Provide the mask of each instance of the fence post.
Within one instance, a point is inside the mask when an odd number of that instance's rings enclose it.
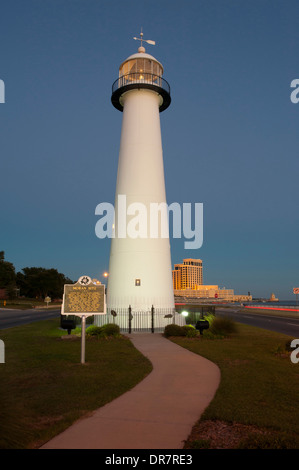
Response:
[[[151,332],[154,333],[154,307],[152,304],[151,313]]]

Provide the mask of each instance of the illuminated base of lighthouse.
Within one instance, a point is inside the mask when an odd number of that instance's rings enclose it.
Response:
[[[137,332],[164,332],[165,326],[175,323],[177,325],[182,326],[186,325],[185,317],[173,310],[165,309],[150,309],[147,311],[143,309],[142,311],[127,308],[118,308],[116,316],[113,316],[110,309],[107,309],[107,315],[99,315],[95,316],[95,325],[100,326],[109,323],[114,323],[119,326],[122,332],[136,333]]]

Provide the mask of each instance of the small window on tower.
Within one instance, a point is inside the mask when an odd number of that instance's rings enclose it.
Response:
[[[135,279],[135,286],[140,286],[141,284],[141,280],[139,279]]]

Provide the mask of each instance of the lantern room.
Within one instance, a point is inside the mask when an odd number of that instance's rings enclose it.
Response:
[[[170,104],[171,100],[170,95],[170,87],[167,81],[162,78],[163,72],[163,67],[161,63],[156,60],[153,56],[145,52],[145,48],[140,46],[137,53],[130,56],[119,66],[119,78],[113,83],[112,90],[112,95],[111,99],[112,103],[118,110],[122,111],[123,107],[121,97],[123,94],[131,89],[138,88],[145,88],[153,90],[161,96],[160,112],[167,108]]]
[[[144,47],[139,47],[138,53],[131,56],[122,63],[119,69],[119,77],[126,77],[128,81],[136,79],[141,80],[147,80],[154,81],[163,76],[163,67],[154,57],[150,55],[145,53]]]

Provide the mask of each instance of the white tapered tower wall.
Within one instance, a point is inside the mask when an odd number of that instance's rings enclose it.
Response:
[[[144,52],[144,48],[140,48],[141,53],[131,56],[121,65],[119,83],[120,92],[116,98],[112,94],[112,101],[115,107],[123,112],[115,202],[115,213],[114,236],[111,241],[109,272],[107,291],[107,313],[114,309],[118,314],[114,321],[120,325],[119,312],[124,312],[131,306],[133,317],[135,312],[150,314],[153,305],[156,313],[169,313],[175,311],[170,246],[169,238],[162,236],[159,224],[158,237],[154,239],[150,231],[152,222],[150,207],[151,203],[166,204],[165,182],[160,120],[160,111],[167,108],[171,100],[165,105],[165,94],[161,87],[162,79],[157,73],[163,73],[163,67],[156,59]],[[131,232],[124,237],[124,226],[118,223],[119,217],[124,220],[124,211],[137,202],[146,208],[146,219],[141,227],[137,224],[135,228],[142,237],[132,238]],[[125,228],[137,222],[138,211],[134,214],[127,214]],[[169,317],[160,316],[160,326],[173,322]],[[147,70],[155,70],[155,74],[143,73],[141,67],[147,67]],[[143,316],[144,327],[148,327],[150,319]],[[164,212],[163,218],[162,225],[168,222],[167,214]],[[134,73],[122,75],[124,69],[128,72],[134,69]],[[127,204],[123,206],[124,199]]]
[[[152,306],[174,308],[174,299],[169,238],[150,238],[150,203],[166,203],[163,160],[160,124],[159,105],[161,99],[157,93],[146,89],[136,89],[127,92],[123,97],[123,115],[115,205],[116,212],[115,227],[116,238],[112,239],[111,246],[107,297],[107,307],[113,308],[129,306],[138,310],[148,310]],[[118,230],[118,195],[125,195],[127,208],[131,203],[142,203],[146,209],[147,238],[117,238]],[[135,215],[126,217],[128,224]],[[136,280],[140,280],[140,285],[136,285]]]

